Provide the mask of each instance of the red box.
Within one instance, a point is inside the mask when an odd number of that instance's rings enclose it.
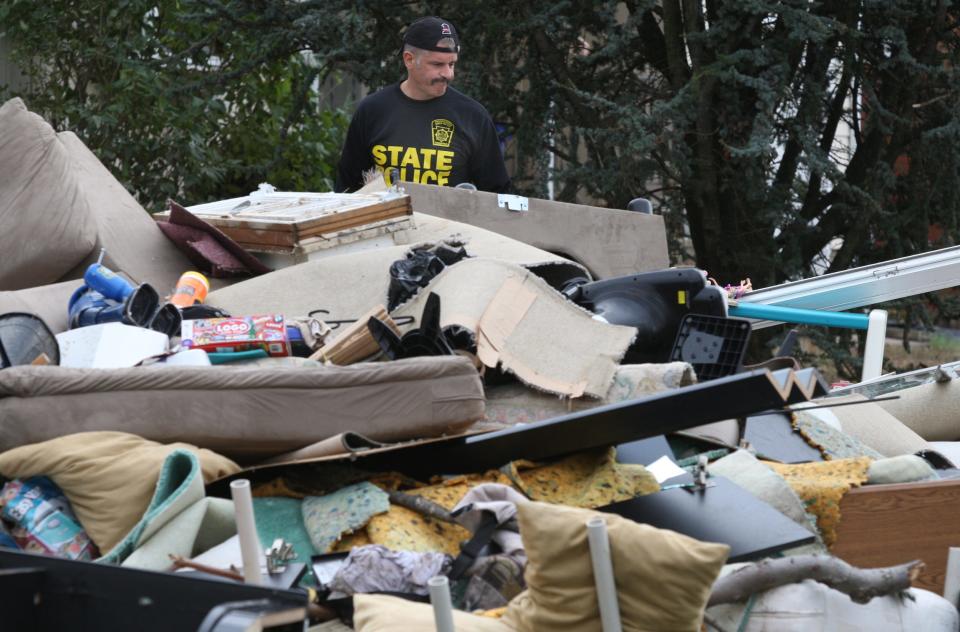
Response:
[[[198,348],[210,352],[234,352],[263,349],[271,356],[278,357],[289,356],[291,352],[284,316],[278,314],[239,317],[187,320],[183,321],[181,333],[181,347],[186,348]]]

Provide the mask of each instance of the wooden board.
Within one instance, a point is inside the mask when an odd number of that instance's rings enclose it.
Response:
[[[383,201],[377,195],[329,194],[297,199],[283,199],[231,210],[190,210],[198,217],[215,226],[243,246],[251,249],[260,246],[274,248],[295,246],[305,239],[370,224],[389,219],[411,216],[412,212],[409,195]],[[169,213],[158,213],[153,216],[162,221],[168,217]]]
[[[938,481],[888,485],[874,485],[853,489],[845,495],[841,503],[841,520],[837,530],[837,540],[830,552],[855,566],[874,567],[896,565],[919,558],[926,564],[915,585],[942,595],[946,568],[948,548],[960,546],[960,480],[942,480]]]

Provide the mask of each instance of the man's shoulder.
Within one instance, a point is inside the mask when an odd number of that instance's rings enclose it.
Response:
[[[445,95],[448,99],[448,102],[466,110],[473,112],[479,115],[489,116],[488,112],[483,105],[471,97],[450,86],[449,85]]]
[[[375,108],[394,103],[398,98],[399,89],[398,84],[391,84],[369,94],[360,100],[357,105],[357,110],[361,110]]]

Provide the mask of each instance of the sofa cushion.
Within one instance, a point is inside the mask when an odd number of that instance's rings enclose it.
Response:
[[[386,595],[370,594],[359,594],[354,596],[354,624],[356,632],[419,631],[435,630],[433,609],[430,604],[414,602]],[[461,611],[455,610],[453,614],[454,629],[458,632],[510,632],[511,628],[494,618],[480,616]]]
[[[520,631],[575,630],[582,632],[601,632],[601,624],[586,527],[587,520],[600,516],[606,523],[623,631],[698,631],[711,588],[729,553],[728,545],[701,542],[677,533],[634,522],[616,515],[559,505],[531,502],[518,505],[518,521],[529,563],[524,575],[529,589],[511,601],[504,617],[505,622]]]
[[[129,434],[117,432],[94,432],[72,434],[0,453],[0,474],[9,478],[24,478],[32,476],[48,476],[64,491],[82,525],[104,554],[113,548],[141,519],[154,496],[161,470],[167,456],[177,449],[188,450],[198,456],[204,481],[208,482],[240,470],[235,463],[215,453],[182,443],[164,445]]]
[[[0,106],[0,224],[4,229],[0,235],[0,251],[4,254],[0,268],[0,290],[13,290],[41,285],[57,281],[92,252],[96,242],[96,227],[87,198],[74,171],[69,153],[54,130],[39,116],[29,111],[21,99],[15,97]]]
[[[184,441],[238,458],[257,459],[296,449],[346,431],[358,432],[378,441],[400,441],[460,432],[484,415],[483,384],[471,361],[459,355],[327,367],[312,362],[306,367],[139,367],[120,369],[83,369],[54,366],[17,366],[0,371],[0,451],[74,432],[101,430],[125,431],[160,442]]]

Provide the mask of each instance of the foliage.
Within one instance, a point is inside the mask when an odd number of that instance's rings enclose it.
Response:
[[[928,249],[928,226],[942,226],[942,244],[956,243],[960,205],[956,10],[948,0],[706,0],[557,0],[546,2],[439,0],[429,5],[403,0],[187,0],[111,4],[0,0],[0,19],[41,78],[34,104],[81,129],[135,187],[166,195],[210,180],[237,187],[278,172],[309,188],[329,174],[338,127],[297,109],[310,79],[336,71],[348,72],[373,89],[402,78],[398,39],[404,25],[427,12],[446,16],[459,28],[463,46],[456,83],[490,110],[514,140],[518,164],[515,185],[522,192],[543,196],[552,177],[560,200],[592,199],[622,209],[633,196],[650,196],[664,215],[676,245],[688,229],[697,264],[723,283],[751,277],[755,288],[811,274],[811,265],[834,236],[844,238],[831,271]]]
[[[25,89],[0,96],[22,96],[30,108],[44,115],[56,128],[74,131],[149,210],[158,210],[169,197],[192,203],[245,195],[265,181],[286,190],[329,190],[346,122],[346,112],[321,110],[310,87],[327,72],[292,46],[282,55],[259,56],[258,34],[247,30],[233,31],[209,6],[188,0],[123,0],[114,3],[0,0],[0,24],[12,43],[14,59],[29,79]]]

